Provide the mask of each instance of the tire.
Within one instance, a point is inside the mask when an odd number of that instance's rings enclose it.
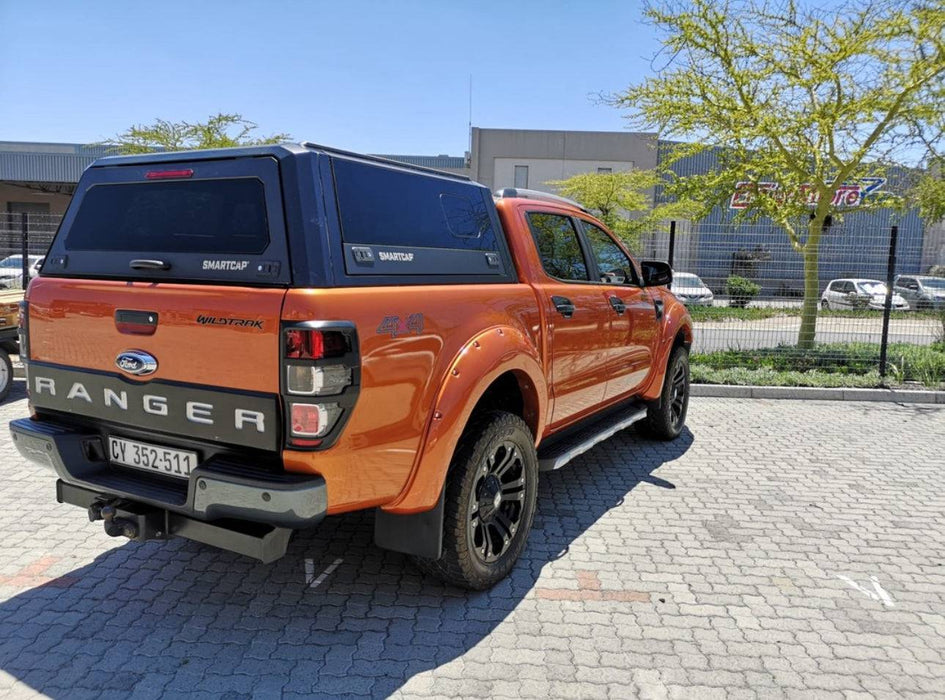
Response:
[[[4,400],[10,392],[13,382],[13,367],[8,353],[4,350],[0,348],[0,401]]]
[[[482,590],[489,588],[509,574],[524,549],[534,516],[537,492],[538,462],[532,434],[522,419],[511,413],[490,411],[473,420],[461,438],[447,476],[444,509],[443,553],[438,561],[414,557],[415,563],[424,571],[450,584],[467,589]]]
[[[821,302],[821,306],[823,310],[829,310],[830,306],[828,300],[822,298]]]
[[[641,430],[646,435],[653,438],[666,441],[674,439],[680,434],[684,426],[688,407],[690,388],[689,355],[688,350],[682,346],[677,346],[672,352],[668,361],[664,384],[659,401],[653,403],[649,406],[646,418],[640,424]]]

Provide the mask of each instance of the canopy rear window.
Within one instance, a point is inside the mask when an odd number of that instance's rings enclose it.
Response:
[[[87,191],[64,243],[68,251],[103,251],[195,253],[258,255],[269,246],[269,228],[263,182],[255,177],[112,184],[96,184]]]

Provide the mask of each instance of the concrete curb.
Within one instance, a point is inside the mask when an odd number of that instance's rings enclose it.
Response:
[[[691,384],[691,395],[696,397],[778,399],[889,402],[904,403],[937,404],[945,405],[945,391],[893,389],[838,388],[722,385],[703,384]]]

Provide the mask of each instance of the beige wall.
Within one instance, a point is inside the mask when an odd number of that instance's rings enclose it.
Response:
[[[655,168],[657,161],[657,138],[655,134],[624,132],[550,131],[506,129],[490,129],[472,128],[471,177],[492,189],[512,186],[514,182],[514,165],[529,165],[529,188],[549,190],[543,183],[582,172],[596,172],[597,167],[611,167],[616,171],[630,168],[645,169]]]
[[[514,186],[514,176],[515,166],[527,166],[529,170],[527,188],[552,193],[556,192],[554,188],[546,183],[555,180],[562,180],[581,173],[596,172],[599,167],[610,168],[614,172],[623,172],[633,169],[633,162],[613,161],[549,159],[527,158],[495,158],[492,179],[494,190]]]

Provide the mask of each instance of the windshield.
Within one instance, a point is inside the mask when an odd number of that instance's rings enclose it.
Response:
[[[673,284],[682,287],[700,287],[704,285],[701,280],[697,275],[686,273],[675,273],[673,277]]]
[[[869,282],[861,282],[857,284],[858,289],[863,293],[875,296],[881,295],[885,296],[887,293],[887,289],[885,284],[880,282],[871,281]]]
[[[0,268],[14,268],[18,269],[22,267],[22,260],[21,256],[13,256],[3,259],[0,263]]]
[[[922,280],[922,285],[927,288],[932,289],[939,291],[945,291],[945,278],[927,278]]]

